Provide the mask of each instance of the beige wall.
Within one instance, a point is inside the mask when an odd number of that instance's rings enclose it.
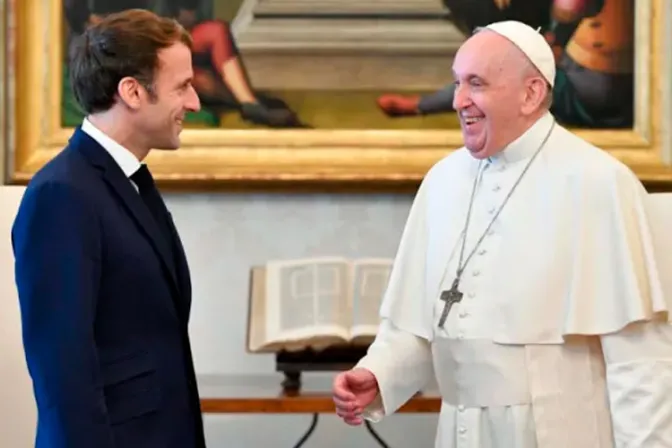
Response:
[[[32,392],[32,384],[28,375],[23,352],[18,302],[14,282],[13,258],[11,246],[10,233],[11,224],[23,190],[22,187],[0,187],[0,357],[0,447],[15,448],[29,448],[33,446],[36,415]]]
[[[191,268],[194,295],[190,326],[197,372],[204,374],[228,373],[242,375],[274,374],[273,356],[247,354],[245,348],[249,267],[273,258],[288,258],[317,255],[372,256],[388,257],[394,256],[412,197],[405,195],[354,195],[172,194],[165,197],[182,236]],[[264,437],[273,437],[275,447],[292,447],[311,423],[308,415],[242,415],[220,416],[206,415],[205,420],[208,447],[251,448],[265,446]],[[392,447],[433,447],[436,419],[434,415],[410,416],[396,415],[376,426]],[[335,416],[327,415],[321,418],[317,429],[304,448],[366,448],[378,446],[363,428],[351,428],[344,425]]]

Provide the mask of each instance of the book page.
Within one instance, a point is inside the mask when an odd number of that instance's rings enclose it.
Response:
[[[370,258],[354,261],[352,268],[353,285],[352,304],[352,322],[351,334],[353,339],[361,339],[372,340],[376,335],[380,321],[379,312],[382,300],[388,283],[393,261],[392,259]]]
[[[266,330],[268,340],[288,342],[305,340],[325,336],[336,336],[347,340],[349,319],[347,299],[349,285],[348,278],[348,262],[345,258],[329,257],[269,262],[266,267]]]

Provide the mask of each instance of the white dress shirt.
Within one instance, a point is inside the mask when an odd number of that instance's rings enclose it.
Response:
[[[130,178],[141,166],[140,162],[134,154],[129,150],[115,141],[100,130],[87,119],[85,118],[82,124],[81,129],[99,143],[110,155],[119,166],[137,191],[138,188]]]

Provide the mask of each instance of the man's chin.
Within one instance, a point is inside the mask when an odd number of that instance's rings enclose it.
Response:
[[[474,158],[478,160],[482,160],[487,158],[488,156],[486,151],[481,150],[476,152],[470,151],[470,153],[472,156]]]
[[[479,160],[484,159],[488,157],[488,153],[486,147],[485,149],[485,145],[475,145],[471,146],[469,145],[465,145],[466,148],[469,152],[472,157]]]
[[[178,138],[176,141],[172,142],[163,142],[159,145],[155,146],[154,149],[164,151],[173,151],[179,149],[180,145],[180,142]]]

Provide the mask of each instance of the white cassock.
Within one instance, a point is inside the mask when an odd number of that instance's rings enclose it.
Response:
[[[659,275],[672,276],[672,272],[657,272],[645,204],[647,194],[638,179],[625,165],[556,124],[550,137],[466,267],[460,286],[465,297],[453,307],[443,328],[437,325],[444,303],[438,299],[441,292],[450,288],[456,273],[464,224],[479,163],[464,148],[443,159],[428,172],[414,200],[381,308],[381,326],[376,339],[358,366],[370,369],[378,380],[380,395],[364,416],[374,422],[394,412],[435,376],[443,397],[435,448],[672,448],[672,326],[668,323],[670,306],[663,294]],[[554,122],[549,113],[506,149],[482,164],[464,251],[467,256]]]

